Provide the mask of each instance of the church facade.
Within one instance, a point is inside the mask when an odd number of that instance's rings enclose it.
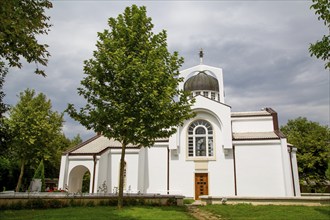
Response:
[[[265,108],[257,111],[241,112],[232,112],[230,106],[225,103],[222,69],[201,64],[179,72],[184,79],[179,85],[179,89],[183,89],[191,92],[191,96],[196,100],[192,108],[196,116],[177,128],[177,132],[167,139],[159,139],[150,148],[137,148],[131,145],[127,147],[125,159],[124,188],[125,193],[158,194],[177,194],[196,199],[201,195],[222,196],[280,197],[295,196],[300,196],[298,170],[296,158],[296,148],[288,143],[285,137],[279,129],[277,112],[270,108]],[[118,190],[121,149],[121,143],[108,139],[101,135],[96,136],[69,150],[62,155],[58,187],[73,192],[81,191],[83,177],[86,172],[90,172],[90,180],[89,193],[95,193],[105,189],[109,193],[114,193]]]

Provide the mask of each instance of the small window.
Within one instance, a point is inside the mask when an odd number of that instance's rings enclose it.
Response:
[[[203,94],[203,96],[208,97],[208,92],[204,91]]]
[[[213,92],[211,92],[211,99],[215,100],[215,93]]]
[[[199,91],[195,93],[196,95],[196,96],[201,94]]]

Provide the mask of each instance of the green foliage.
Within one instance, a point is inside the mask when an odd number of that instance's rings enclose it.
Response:
[[[70,143],[68,147],[70,147],[68,148],[74,147],[81,143],[82,143],[82,138],[81,140],[80,134],[78,134],[70,140]]]
[[[52,155],[47,159],[49,160],[44,161],[45,165],[45,176],[48,178],[57,178],[60,171],[60,164],[62,153],[66,150],[82,142],[82,141],[79,135],[77,135],[71,140],[67,138],[64,134],[61,134],[54,136],[53,139],[50,144],[52,147]]]
[[[33,179],[41,179],[42,187],[41,186],[41,191],[45,191],[45,181],[44,166],[43,160],[41,160],[39,165],[34,174]]]
[[[330,158],[329,160],[330,156],[329,154],[328,159],[328,167],[326,171],[326,176],[328,180],[329,182],[330,180]]]
[[[153,145],[156,139],[168,137],[176,131],[175,127],[179,125],[185,120],[193,116],[190,108],[192,103],[188,101],[188,93],[177,89],[178,83],[183,80],[179,77],[179,68],[183,61],[176,51],[172,54],[168,52],[166,40],[167,36],[164,30],[157,34],[152,33],[153,25],[150,18],[146,16],[146,8],[134,5],[125,9],[124,13],[115,18],[109,18],[108,24],[111,29],[98,33],[97,49],[93,54],[94,58],[85,61],[84,71],[86,75],[81,82],[82,87],[77,92],[87,100],[87,105],[77,111],[73,105],[69,104],[67,111],[71,117],[78,121],[87,128],[102,133],[105,137],[114,139],[122,143],[121,171],[119,189],[119,198],[121,198],[123,169],[126,145],[130,143],[137,146],[148,147]]]
[[[84,175],[83,177],[82,190],[81,189],[82,193],[89,193],[90,183],[90,173],[88,170]]]
[[[21,59],[22,57],[29,63],[36,63],[37,67],[35,73],[45,76],[44,70],[38,69],[38,64],[47,65],[47,59],[50,55],[47,49],[48,45],[38,43],[37,36],[39,35],[48,34],[51,26],[48,22],[50,18],[45,15],[45,10],[52,8],[52,3],[48,0],[1,0],[0,15],[0,61],[7,61],[11,67],[22,67]]]
[[[192,204],[196,201],[193,199],[184,199],[183,202],[185,204]]]
[[[8,73],[8,69],[5,67],[4,63],[0,61],[0,155],[2,155],[6,154],[7,145],[10,140],[10,131],[7,124],[5,122],[5,118],[4,114],[8,109],[9,111],[9,106],[3,103],[3,99],[5,95],[3,91],[3,85],[5,81],[4,79],[7,73]]]
[[[325,173],[327,169],[329,157],[330,147],[330,139],[329,141],[330,133],[330,129],[326,126],[322,126],[316,122],[309,121],[305,118],[300,117],[293,120],[289,120],[287,124],[281,127],[281,131],[286,135],[289,143],[292,144],[298,148],[297,154],[298,168],[299,172],[299,176],[301,183],[306,183],[309,188],[321,193],[326,180],[326,176]]]
[[[41,160],[48,161],[56,154],[57,147],[54,147],[53,142],[60,136],[62,136],[61,129],[63,122],[63,116],[64,115],[52,110],[51,100],[47,100],[45,95],[41,93],[37,95],[34,90],[27,89],[19,96],[20,100],[10,111],[8,122],[10,128],[14,133],[12,141],[10,145],[10,154],[19,164],[21,168],[21,173],[18,182],[16,190],[19,190],[24,171],[24,166],[29,165],[35,169]]]
[[[147,17],[145,7],[132,6],[132,8],[126,8],[124,15],[119,15],[117,19],[109,18],[109,25],[112,31],[106,30],[102,33],[98,33],[97,51],[94,51],[94,59],[86,60],[84,69],[86,76],[81,82],[83,87],[78,89],[79,93],[87,100],[88,104],[77,113],[73,105],[69,105],[68,114],[88,128],[102,133],[106,137],[115,139],[126,144],[130,143],[143,146],[152,146],[156,138],[167,137],[176,131],[174,126],[179,124],[185,119],[191,117],[190,106],[187,100],[187,94],[176,89],[180,80],[178,77],[179,73],[178,69],[183,62],[176,52],[172,56],[167,50],[165,30],[156,35],[151,32],[152,26],[151,19]],[[177,101],[173,100],[177,96],[181,98]]]
[[[311,56],[314,56],[323,60],[326,61],[325,65],[325,69],[329,69],[330,71],[330,37],[329,33],[330,27],[330,1],[328,0],[312,0],[313,2],[312,6],[310,8],[315,10],[315,14],[318,15],[318,20],[323,20],[324,24],[328,29],[328,31],[327,29],[328,35],[324,35],[321,41],[317,41],[316,43],[310,45],[309,49]]]

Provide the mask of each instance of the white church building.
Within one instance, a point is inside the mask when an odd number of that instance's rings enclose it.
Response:
[[[153,146],[146,148],[139,148],[129,145],[126,151],[125,161],[124,192],[130,193],[153,194],[175,194],[197,199],[202,195],[219,196],[283,197],[300,196],[299,181],[295,147],[287,143],[286,139],[279,129],[277,112],[270,108],[265,108],[258,111],[238,112],[231,112],[231,106],[225,103],[222,69],[205,65],[201,64],[179,72],[184,80],[180,83],[179,88],[189,91],[196,100],[191,110],[197,113],[195,117],[184,122],[182,126],[177,128],[177,133],[166,139],[157,140]],[[70,192],[76,192],[81,191],[83,177],[86,172],[90,172],[90,193],[95,193],[106,186],[108,193],[115,192],[119,184],[119,173],[121,150],[121,143],[108,139],[101,135],[97,135],[62,154],[58,188],[66,189]]]

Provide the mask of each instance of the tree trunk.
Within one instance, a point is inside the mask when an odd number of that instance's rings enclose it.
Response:
[[[19,192],[21,185],[24,172],[25,162],[25,161],[23,158],[21,161],[21,166],[20,173],[17,185],[15,191],[18,192]]]
[[[126,143],[123,143],[122,146],[121,158],[120,163],[120,175],[119,186],[118,203],[118,209],[121,209],[123,206],[123,191],[124,177],[124,173],[125,157]]]

